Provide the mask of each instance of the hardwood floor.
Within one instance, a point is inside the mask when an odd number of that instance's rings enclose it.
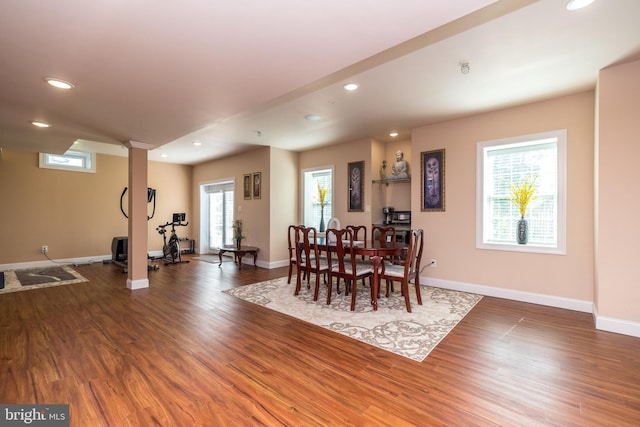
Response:
[[[0,403],[69,403],[72,426],[182,426],[297,425],[544,426],[611,426],[640,425],[640,339],[596,330],[589,314],[485,297],[421,364],[227,295],[221,290],[287,275],[286,268],[268,270],[246,266],[240,272],[231,262],[218,265],[195,260],[187,264],[164,266],[149,273],[150,288],[134,291],[125,289],[126,276],[113,264],[75,267],[90,283],[78,284],[0,295]]]

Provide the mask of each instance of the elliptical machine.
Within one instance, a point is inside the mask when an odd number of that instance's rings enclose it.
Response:
[[[103,260],[103,263],[112,263],[121,267],[126,274],[128,270],[128,236],[113,237],[111,249],[112,251],[112,259]],[[152,188],[147,188],[147,203],[149,204],[153,203],[153,209],[151,215],[147,215],[147,220],[152,219],[155,214],[156,206],[156,190]],[[124,198],[129,188],[125,186],[120,198],[120,209],[125,218],[129,218],[124,209]],[[149,261],[148,264],[148,271],[157,270],[159,266],[150,262],[154,259],[149,255],[147,255]]]
[[[165,265],[183,263],[188,263],[190,260],[182,260],[181,256],[182,252],[180,248],[179,238],[175,231],[175,226],[186,226],[190,223],[184,221],[186,216],[185,213],[173,213],[173,222],[168,222],[162,225],[159,225],[156,229],[163,238],[163,254],[160,260],[163,260]],[[167,242],[167,232],[166,228],[171,225],[171,232]]]

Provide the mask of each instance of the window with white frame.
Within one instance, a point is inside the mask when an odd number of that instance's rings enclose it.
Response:
[[[39,158],[39,167],[44,168],[65,170],[95,173],[95,153],[84,152],[73,150],[67,150],[63,155],[46,153],[40,153]]]
[[[320,228],[321,215],[325,225],[332,216],[332,201],[333,169],[324,167],[326,168],[303,171],[303,222],[306,227],[314,227],[319,230]],[[323,210],[320,208],[318,186],[327,189],[326,203]]]
[[[476,247],[483,249],[489,249],[566,254],[566,129],[542,133],[477,143],[477,226]],[[526,211],[525,218],[528,223],[528,243],[517,244],[517,224],[521,217],[518,205],[511,202],[511,185],[518,186],[527,181],[534,182],[535,193]]]

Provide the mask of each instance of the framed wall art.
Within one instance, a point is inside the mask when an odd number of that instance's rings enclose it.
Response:
[[[422,180],[421,197],[421,211],[445,211],[445,149],[440,150],[421,152],[421,176]]]
[[[245,174],[243,178],[243,188],[244,198],[245,200],[250,199],[251,199],[252,195],[252,175],[250,174]]]
[[[254,172],[252,175],[252,195],[253,199],[260,199],[261,197],[261,172]]]
[[[364,186],[363,187],[364,169],[365,162],[363,161],[348,163],[348,181],[349,185],[348,192],[349,196],[348,205],[348,212],[363,212]]]

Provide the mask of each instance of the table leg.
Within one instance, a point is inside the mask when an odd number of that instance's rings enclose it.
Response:
[[[219,256],[219,267],[221,267],[222,263],[222,256],[224,252],[224,251],[220,249],[218,254]]]
[[[379,288],[379,284],[378,269],[380,262],[383,258],[380,256],[371,256],[370,258],[372,262],[374,271],[373,275],[372,298],[372,302],[373,310],[377,312],[377,299]]]
[[[254,268],[256,265],[257,255],[257,251],[255,251],[253,252],[254,260]]]

